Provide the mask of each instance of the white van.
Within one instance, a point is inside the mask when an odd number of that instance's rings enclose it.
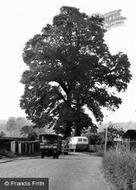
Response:
[[[89,147],[89,145],[88,138],[84,136],[73,136],[75,137],[71,137],[69,141],[69,150],[72,151],[87,151]]]

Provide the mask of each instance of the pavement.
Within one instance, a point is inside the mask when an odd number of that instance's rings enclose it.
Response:
[[[34,177],[39,178],[49,178],[49,184],[50,190],[104,190],[108,190],[111,188],[110,187],[105,180],[103,176],[103,174],[101,170],[101,164],[102,158],[99,156],[91,156],[87,154],[79,153],[71,153],[68,155],[60,155],[60,159],[55,159],[46,157],[42,160],[40,156],[30,157],[24,157],[8,158],[0,159],[0,163],[4,163],[5,164],[0,164],[0,177],[13,178],[19,177],[20,178],[25,178],[29,177],[34,178]]]

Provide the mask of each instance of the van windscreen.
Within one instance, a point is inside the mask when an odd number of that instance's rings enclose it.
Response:
[[[78,138],[78,142],[82,142],[82,138]]]

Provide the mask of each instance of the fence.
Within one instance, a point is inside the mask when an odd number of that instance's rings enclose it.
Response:
[[[30,154],[39,153],[40,151],[40,145],[39,141],[33,141],[23,140],[17,139],[11,138],[13,139],[7,138],[2,138],[4,139],[0,139],[0,150],[6,150],[12,152],[16,154]]]
[[[11,144],[11,151],[16,153],[19,154],[32,154],[40,152],[40,145],[38,141],[21,141],[17,142],[14,143],[13,141]]]
[[[95,145],[91,144],[89,146],[89,151],[94,152],[104,152],[105,145],[103,144],[93,144]],[[114,142],[114,143],[109,141],[108,143],[107,141],[107,150],[111,148],[115,148],[116,146],[116,142]]]

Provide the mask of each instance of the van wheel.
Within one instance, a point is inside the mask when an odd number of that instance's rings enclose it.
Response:
[[[44,156],[44,153],[41,153],[41,157],[43,160]]]
[[[59,159],[59,155],[56,155],[56,158]]]

